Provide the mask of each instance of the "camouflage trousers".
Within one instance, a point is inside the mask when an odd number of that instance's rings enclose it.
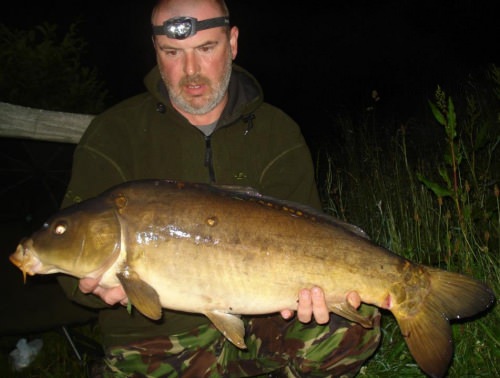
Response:
[[[167,337],[159,337],[125,346],[110,348],[107,355],[105,377],[190,377],[194,378],[211,377],[254,377],[258,376],[273,377],[352,377],[357,373],[363,364],[374,352],[378,346],[380,338],[380,314],[377,309],[364,305],[359,310],[374,317],[374,328],[368,329],[332,314],[329,323],[321,326],[314,323],[304,324],[297,320],[285,321],[279,316],[255,317],[246,321],[246,336],[245,341],[248,349],[240,350],[223,337],[211,324],[203,325],[190,332]]]

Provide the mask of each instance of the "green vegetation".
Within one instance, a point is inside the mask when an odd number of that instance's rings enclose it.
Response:
[[[374,240],[393,251],[414,261],[473,276],[488,283],[497,295],[500,291],[500,175],[500,68],[492,66],[483,80],[469,82],[454,99],[438,87],[430,104],[431,116],[427,121],[412,121],[399,126],[390,140],[382,140],[378,134],[380,124],[376,117],[376,107],[370,107],[365,117],[357,123],[345,117],[336,120],[342,131],[342,137],[338,144],[325,148],[318,158],[325,208],[330,212],[365,229]],[[455,354],[448,376],[453,377],[487,377],[500,376],[500,310],[496,307],[472,320],[454,323]],[[373,377],[407,377],[424,376],[413,361],[392,315],[386,314],[383,319],[383,340],[379,351],[362,370],[360,376]],[[427,146],[421,143],[414,145],[411,137],[418,128],[427,128],[430,139]]]

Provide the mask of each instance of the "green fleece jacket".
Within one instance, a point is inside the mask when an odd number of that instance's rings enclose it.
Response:
[[[320,208],[320,204],[314,177],[314,171],[310,153],[298,126],[292,119],[280,110],[264,102],[261,88],[255,79],[235,64],[229,86],[229,101],[213,133],[207,136],[191,124],[171,106],[168,95],[157,68],[153,69],[145,78],[147,92],[123,101],[95,118],[87,129],[75,151],[72,175],[63,204],[64,207],[99,194],[113,185],[132,180],[150,178],[162,178],[179,180],[251,187],[263,194]],[[204,316],[165,311],[162,319],[154,323],[134,310],[131,315],[121,306],[109,307],[96,296],[82,294],[77,288],[78,280],[62,275],[59,279],[64,290],[71,299],[84,305],[100,309],[99,321],[103,334],[103,341],[106,346],[114,346],[155,336],[177,334],[209,321]]]

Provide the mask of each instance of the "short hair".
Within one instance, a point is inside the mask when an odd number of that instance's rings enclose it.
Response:
[[[222,14],[222,16],[229,17],[230,17],[230,15],[229,10],[225,1],[226,0],[211,0],[214,1],[217,7],[218,7]],[[158,0],[152,11],[151,19],[151,23],[153,24],[153,20],[157,12],[159,7],[164,3],[168,2],[168,0]]]

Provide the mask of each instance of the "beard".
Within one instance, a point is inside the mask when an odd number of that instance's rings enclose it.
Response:
[[[203,115],[208,113],[214,109],[223,99],[228,88],[232,70],[232,56],[229,50],[220,79],[215,83],[203,75],[197,74],[183,77],[176,86],[171,83],[167,77],[162,74],[170,99],[174,105],[186,113],[196,115]],[[206,97],[193,99],[186,98],[182,92],[182,88],[188,85],[206,85],[210,90]]]

